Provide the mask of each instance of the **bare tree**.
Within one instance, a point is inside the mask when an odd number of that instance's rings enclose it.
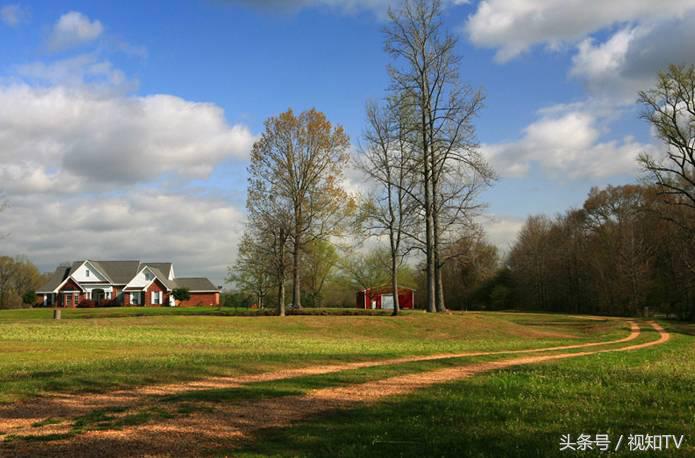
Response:
[[[441,275],[442,260],[440,243],[448,223],[443,215],[445,208],[455,220],[470,206],[470,182],[460,188],[454,176],[471,178],[475,176],[478,183],[487,183],[493,178],[491,170],[478,153],[472,121],[482,106],[483,93],[462,84],[459,76],[460,58],[455,54],[456,38],[445,31],[441,18],[441,0],[405,0],[398,10],[389,9],[390,23],[386,29],[386,50],[396,59],[396,65],[389,67],[393,92],[403,104],[410,104],[414,114],[412,129],[418,141],[413,145],[419,153],[418,167],[421,181],[417,198],[420,202],[425,223],[424,241],[426,260],[427,292],[427,311],[445,310],[443,286]]]
[[[351,201],[340,185],[343,167],[348,161],[349,140],[342,127],[333,127],[323,113],[311,109],[296,116],[291,109],[266,121],[265,130],[260,139],[254,144],[249,169],[249,189],[261,200],[273,201],[277,207],[289,210],[290,226],[288,236],[291,241],[292,259],[292,298],[295,307],[301,307],[301,276],[300,263],[302,250],[306,244],[314,240],[324,240],[339,232],[346,214],[351,208]]]
[[[276,305],[277,312],[281,316],[285,316],[285,286],[290,263],[288,258],[290,235],[292,228],[292,211],[287,200],[278,198],[267,190],[268,183],[251,175],[249,182],[247,201],[247,208],[249,215],[249,222],[246,230],[254,235],[254,251],[256,255],[256,262],[262,265],[266,272],[271,275],[277,288]]]
[[[263,234],[252,229],[245,232],[239,245],[237,261],[234,268],[228,268],[228,273],[227,282],[233,282],[241,290],[252,294],[256,296],[257,304],[259,308],[263,308],[265,298],[268,294],[272,284],[273,277],[271,260],[268,259],[265,241],[261,238]]]
[[[639,100],[644,107],[642,115],[652,126],[657,136],[665,145],[665,150],[656,156],[644,153],[640,156],[640,163],[649,176],[657,185],[665,203],[687,209],[685,219],[672,217],[682,212],[670,212],[669,218],[695,237],[695,66],[671,65],[667,71],[659,73],[656,88],[640,92]]]
[[[403,113],[397,104],[389,105],[382,109],[375,104],[369,104],[367,108],[368,127],[365,136],[366,145],[358,162],[358,167],[378,186],[362,207],[362,219],[363,227],[370,236],[388,236],[390,259],[390,280],[394,301],[393,315],[397,315],[400,310],[398,295],[398,270],[407,255],[408,249],[404,247],[404,238],[410,233],[414,233],[416,221],[416,202],[411,198],[417,185],[413,169],[414,161],[411,143],[407,138],[410,134],[408,130],[407,115]]]

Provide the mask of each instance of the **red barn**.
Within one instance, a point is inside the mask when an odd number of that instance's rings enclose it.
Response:
[[[364,309],[379,309],[392,310],[394,306],[393,289],[390,287],[377,287],[375,288],[368,288],[357,292],[356,299],[356,307]],[[413,309],[415,305],[415,290],[407,287],[398,287],[398,298],[400,309]]]

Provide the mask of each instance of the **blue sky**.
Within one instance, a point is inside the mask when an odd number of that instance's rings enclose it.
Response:
[[[315,107],[345,127],[355,145],[363,131],[365,102],[383,97],[388,83],[382,32],[387,0],[149,1],[137,5],[102,1],[20,1],[0,2],[0,185],[11,208],[2,215],[7,236],[0,243],[3,254],[28,256],[46,270],[58,262],[78,258],[132,257],[176,261],[178,274],[206,274],[219,283],[233,258],[244,218],[246,157],[254,138],[262,131],[264,119],[292,107],[297,110]],[[500,175],[499,181],[483,197],[490,205],[485,225],[492,241],[506,248],[527,215],[538,213],[554,214],[581,203],[591,186],[629,182],[636,178],[635,154],[656,147],[634,103],[638,90],[652,85],[655,73],[668,63],[694,63],[693,0],[647,1],[512,0],[464,1],[444,1],[445,26],[458,37],[462,80],[486,91],[486,104],[476,124],[482,151]]]

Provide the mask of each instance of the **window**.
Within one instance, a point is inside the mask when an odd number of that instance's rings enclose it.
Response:
[[[155,305],[160,305],[161,303],[161,291],[153,291],[152,294],[152,303]]]
[[[88,277],[90,276],[90,272],[87,268],[85,271],[85,276]]]
[[[66,294],[65,297],[66,301],[66,305],[72,305],[72,295],[68,294]]]
[[[74,299],[74,303],[76,306],[79,302],[79,293],[77,294],[75,294]]]
[[[130,293],[130,300],[131,304],[135,305],[139,305],[139,294],[137,293]]]
[[[147,281],[151,281],[153,279],[153,275],[152,273],[148,271],[149,272],[145,272],[145,278]]]

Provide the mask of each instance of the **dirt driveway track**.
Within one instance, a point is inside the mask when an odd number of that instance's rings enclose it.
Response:
[[[223,377],[185,384],[175,390],[171,384],[133,390],[130,394],[119,392],[87,398],[73,397],[56,397],[39,403],[35,401],[0,407],[0,431],[20,436],[33,435],[35,440],[16,439],[0,445],[0,456],[97,456],[101,458],[116,456],[200,456],[224,449],[233,449],[260,429],[288,427],[297,422],[328,411],[348,408],[438,384],[464,379],[478,374],[511,367],[609,352],[632,351],[663,344],[671,337],[658,323],[649,323],[660,335],[656,340],[614,348],[595,349],[594,347],[627,343],[638,338],[640,334],[639,326],[631,321],[631,332],[627,337],[613,341],[571,345],[541,349],[435,355],[302,368],[241,377]],[[231,388],[249,383],[328,373],[360,368],[448,358],[506,354],[523,356],[488,362],[482,362],[419,373],[407,374],[354,385],[313,390],[298,396],[277,397],[260,400],[223,403],[200,403],[204,410],[151,423],[114,430],[89,431],[72,437],[50,441],[35,441],[37,436],[64,434],[70,432],[71,422],[37,428],[30,425],[50,417],[72,418],[105,406],[120,405],[136,406],[154,397],[194,390]],[[561,351],[592,348],[578,353]],[[552,351],[562,353],[543,354]]]

